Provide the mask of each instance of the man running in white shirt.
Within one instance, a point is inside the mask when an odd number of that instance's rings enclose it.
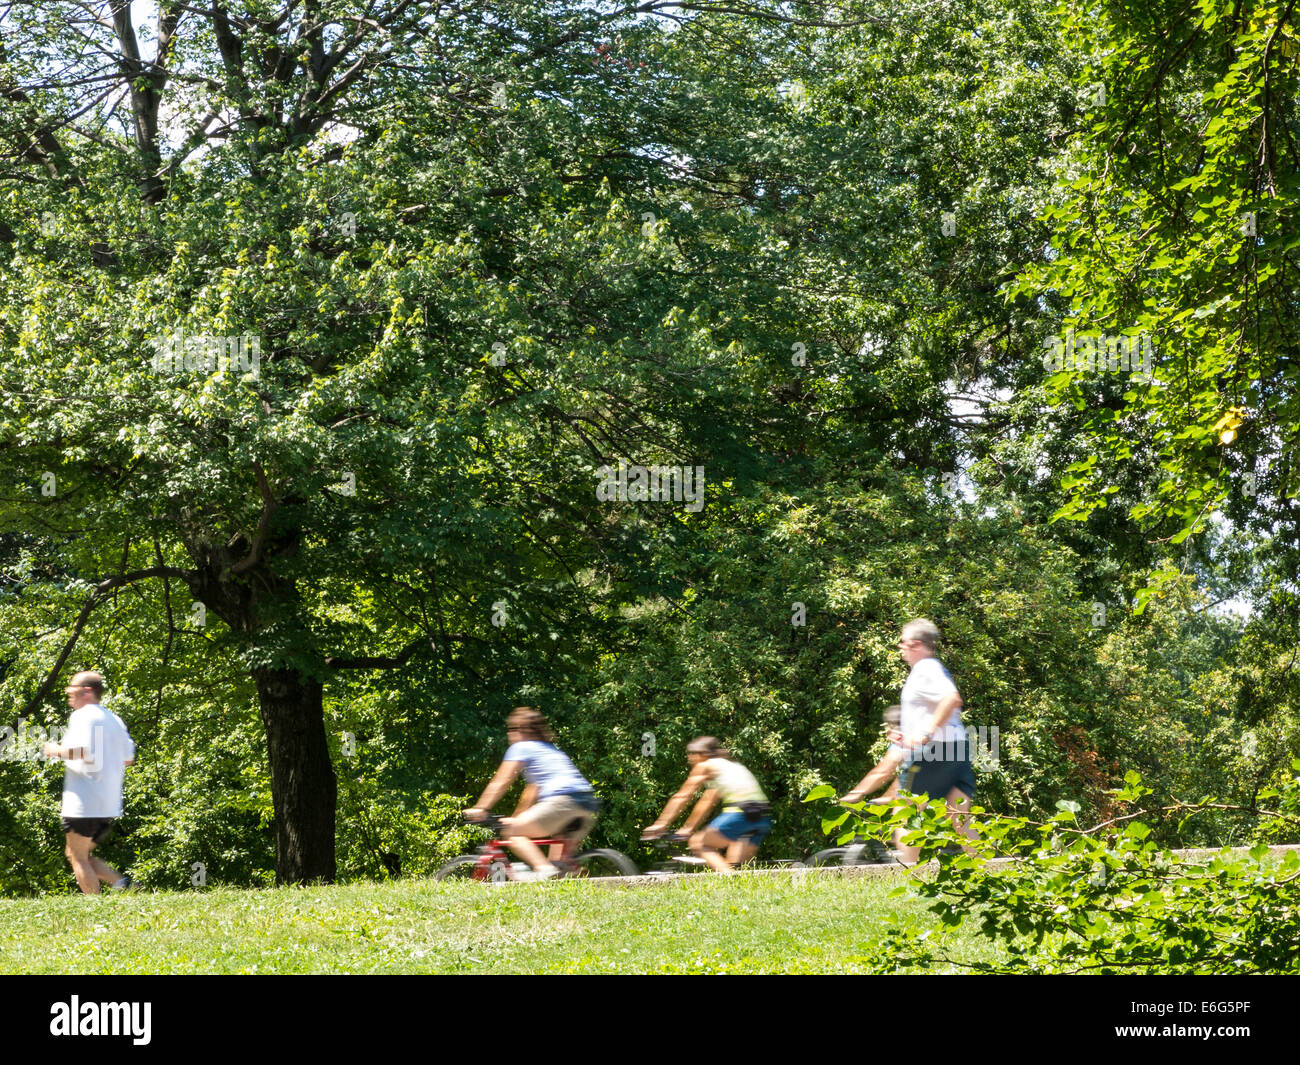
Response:
[[[964,701],[944,666],[933,656],[940,635],[936,625],[925,619],[916,619],[904,625],[898,645],[903,661],[911,668],[900,699],[902,709],[899,730],[889,738],[908,752],[900,780],[900,791],[945,798],[953,827],[969,837],[974,835],[965,823],[965,816],[976,789],[960,712]],[[905,863],[913,864],[919,856],[918,847],[905,847],[898,842],[899,831],[894,841]]]
[[[66,690],[69,705],[73,710],[61,744],[45,743],[44,755],[67,761],[62,806],[62,826],[65,832],[65,852],[83,894],[99,894],[101,881],[121,890],[131,886],[131,881],[91,854],[95,846],[108,837],[114,819],[121,816],[124,767],[134,763],[134,744],[120,717],[100,705],[105,678],[95,671],[75,673]]]

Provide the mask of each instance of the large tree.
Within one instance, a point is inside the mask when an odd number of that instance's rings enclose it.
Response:
[[[492,760],[502,706],[551,694],[587,711],[573,733],[622,769],[642,741],[625,729],[633,689],[683,736],[701,717],[668,710],[683,688],[734,687],[715,718],[758,747],[797,746],[771,762],[783,793],[815,769],[804,756],[856,760],[871,744],[852,725],[892,683],[883,636],[909,608],[996,614],[1050,553],[1020,552],[1000,489],[1026,482],[990,472],[981,502],[1005,516],[985,523],[938,495],[964,452],[997,458],[1022,432],[1014,417],[992,407],[974,420],[951,410],[952,380],[1023,388],[1040,309],[1034,300],[1005,304],[998,287],[1048,234],[1031,216],[1047,190],[1047,157],[1077,117],[1068,65],[1038,0],[962,7],[722,3],[583,6],[302,3],[162,7],[156,20],[135,27],[128,4],[43,3],[9,12],[0,84],[9,104],[0,123],[0,338],[3,563],[17,593],[0,602],[13,652],[0,685],[37,707],[88,633],[101,648],[154,631],[161,658],[202,672],[184,682],[122,654],[144,680],[185,693],[217,685],[255,695],[267,742],[281,881],[333,876],[336,787],[323,706],[355,696],[382,726],[410,727],[412,703],[435,703],[408,742],[437,747],[410,763],[448,762],[462,787]],[[705,509],[599,499],[599,468],[619,463],[705,466]],[[970,551],[1011,568],[988,574],[950,558],[895,597],[871,589],[948,524],[981,542]],[[178,333],[258,340],[258,365],[208,370],[160,365],[157,346]],[[786,530],[822,530],[838,551],[871,555],[861,573],[808,543],[766,567]],[[735,602],[747,606],[720,661],[684,640],[723,627]],[[1070,564],[1051,554],[1053,579],[1023,593],[1067,611]],[[620,677],[676,653],[682,661],[668,693]],[[815,609],[816,646],[790,636],[791,599]],[[1058,691],[1038,742],[1049,746],[1073,710]],[[1083,610],[1049,629],[1072,646],[1086,630]],[[965,650],[972,664],[1006,654],[997,641]],[[993,720],[1012,726],[1014,694],[1001,693]],[[202,622],[204,652],[172,650]],[[806,718],[833,704],[824,735]],[[213,745],[211,723],[184,734]]]
[[[794,447],[808,413],[768,386],[790,381],[790,351],[803,335],[799,270],[771,228],[788,210],[789,175],[775,151],[796,116],[764,66],[779,30],[808,22],[753,4],[754,36],[743,13],[673,15],[674,34],[635,16],[682,6],[649,3],[600,12],[583,5],[389,3],[163,4],[141,25],[125,0],[40,3],[7,9],[1,65],[4,229],[0,447],[11,489],[0,516],[21,585],[55,586],[75,609],[69,623],[44,631],[11,680],[26,683],[29,710],[47,696],[97,611],[124,589],[156,580],[190,624],[212,629],[215,652],[234,657],[252,681],[266,735],[275,809],[277,878],[296,882],[333,877],[336,783],[322,713],[323,690],[343,672],[435,662],[439,673],[507,684],[521,653],[575,670],[615,639],[609,632],[617,603],[680,582],[667,554],[645,563],[651,539],[687,535],[684,508],[642,508],[629,523],[595,494],[599,467],[622,460],[697,465],[707,454],[709,485],[760,476],[774,451]],[[751,160],[757,130],[769,145]]]
[[[116,590],[150,579],[185,588],[195,625],[211,622],[253,679],[266,735],[276,814],[278,879],[291,882],[333,877],[336,785],[322,718],[322,688],[340,670],[398,666],[421,654],[469,671],[462,649],[495,642],[494,614],[519,643],[563,628],[566,648],[582,644],[585,592],[575,575],[601,556],[610,534],[566,491],[600,461],[636,433],[654,354],[610,375],[596,361],[675,307],[647,294],[606,321],[599,301],[644,263],[668,263],[673,253],[610,188],[627,184],[630,148],[616,122],[594,135],[583,127],[611,105],[578,115],[575,98],[611,97],[608,74],[592,63],[611,17],[583,8],[542,13],[525,4],[454,8],[426,3],[161,4],[154,20],[136,26],[130,3],[41,3],[8,9],[0,85],[9,103],[0,132],[5,154],[3,448],[11,491],[2,522],[21,537],[16,550],[82,600],[26,705],[37,706],[67,664],[88,618]],[[216,339],[241,345],[242,362],[202,365]],[[565,386],[546,381],[548,359],[576,360]],[[671,447],[668,422],[640,434]],[[594,384],[587,403],[574,403],[578,381]],[[556,621],[559,601],[568,601],[571,625]]]

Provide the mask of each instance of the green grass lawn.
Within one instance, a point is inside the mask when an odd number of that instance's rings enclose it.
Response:
[[[894,877],[847,877],[791,874],[724,877],[700,874],[665,884],[606,887],[578,881],[503,885],[406,881],[299,889],[239,890],[0,900],[0,973],[851,973],[869,970],[871,945],[889,911],[924,913],[916,899],[887,897],[899,881]],[[995,948],[964,932],[959,941],[963,959],[992,960]]]

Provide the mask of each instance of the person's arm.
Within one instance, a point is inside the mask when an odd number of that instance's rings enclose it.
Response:
[[[66,743],[56,743],[52,740],[42,747],[45,758],[59,758],[69,762],[76,758],[86,760],[87,740],[92,739],[87,734],[85,723],[77,719],[80,711],[68,720],[68,726],[59,738]]]
[[[85,760],[85,747],[64,747],[56,743],[46,742],[43,747],[43,752],[46,758],[65,760]]]
[[[464,811],[467,816],[483,814],[492,809],[522,770],[524,763],[516,761],[503,761],[494,777],[485,789],[475,806]]]
[[[523,790],[520,800],[513,813],[511,818],[517,818],[535,802],[536,798],[537,788],[535,784],[528,784]]]
[[[946,722],[955,710],[963,705],[963,701],[958,691],[954,690],[942,698],[936,706],[927,727],[927,732],[903,745],[913,747],[922,746],[930,742],[933,736]]]
[[[701,762],[695,766],[680,789],[671,797],[658,819],[643,832],[648,836],[662,834],[686,802],[704,785],[711,775],[711,771],[705,767],[705,763]]]
[[[682,834],[689,835],[695,831],[697,826],[705,820],[720,798],[720,794],[716,788],[710,787],[704,791],[691,813],[680,829]]]
[[[854,789],[844,795],[840,801],[849,804],[855,803],[869,796],[888,783],[891,778],[896,777],[898,769],[902,762],[903,753],[891,747],[882,760],[873,767]]]

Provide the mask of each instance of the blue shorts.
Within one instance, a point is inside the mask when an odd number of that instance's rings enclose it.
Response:
[[[898,790],[915,794],[927,794],[933,799],[945,799],[954,786],[970,799],[975,795],[975,779],[966,744],[937,742],[917,750],[915,758],[910,754],[900,773]]]
[[[717,831],[727,839],[733,841],[745,839],[754,846],[759,846],[773,828],[770,815],[765,815],[756,820],[751,820],[741,811],[723,813],[712,821],[708,827]]]

